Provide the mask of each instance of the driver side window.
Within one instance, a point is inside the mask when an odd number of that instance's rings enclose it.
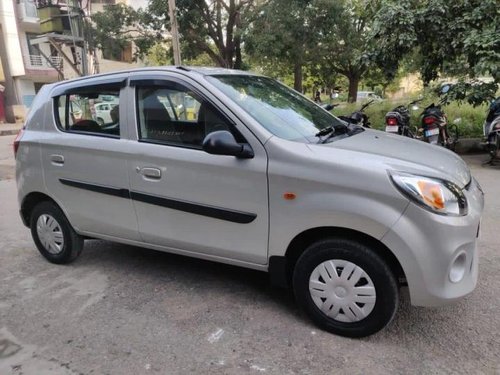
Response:
[[[222,114],[209,103],[188,88],[174,82],[159,86],[155,85],[149,86],[144,85],[136,86],[137,110],[139,129],[139,140],[152,141],[194,148],[201,148],[203,140],[207,134],[217,130],[226,130],[231,131],[231,124]]]

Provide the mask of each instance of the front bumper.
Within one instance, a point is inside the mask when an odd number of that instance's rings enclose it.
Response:
[[[472,292],[477,284],[478,270],[477,237],[478,239],[480,221],[484,205],[484,196],[477,182],[473,179],[468,189],[463,191],[468,201],[468,215],[459,217],[445,216],[432,213],[410,202],[404,214],[384,236],[381,240],[397,257],[404,271],[407,280],[412,304],[420,306],[438,306],[459,299]]]

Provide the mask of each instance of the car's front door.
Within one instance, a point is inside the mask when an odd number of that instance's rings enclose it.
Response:
[[[243,125],[214,106],[205,93],[194,87],[195,83],[162,76],[162,80],[139,77],[130,81],[130,91],[134,91],[135,108],[130,108],[129,118],[135,118],[134,127],[138,135],[138,140],[130,144],[128,165],[130,180],[130,193],[137,213],[140,234],[145,242],[197,254],[203,254],[250,263],[263,264],[267,263],[268,219],[267,156],[264,147]],[[232,131],[238,141],[250,143],[255,155],[252,159],[239,159],[233,156],[211,155],[202,150],[201,144],[206,134],[218,130]]]

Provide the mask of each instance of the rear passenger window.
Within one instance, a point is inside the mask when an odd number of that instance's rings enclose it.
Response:
[[[119,137],[120,133],[119,106],[119,100],[120,86],[114,87],[108,85],[98,86],[75,88],[74,93],[70,90],[63,95],[56,98],[56,119],[61,130],[70,132],[85,133],[114,137]]]
[[[242,137],[237,135],[233,127],[225,117],[209,103],[186,87],[174,82],[160,86],[137,86],[137,95],[139,134],[140,139],[153,141],[192,148],[201,148],[202,142],[206,135],[216,130],[227,130],[233,132],[238,139]]]

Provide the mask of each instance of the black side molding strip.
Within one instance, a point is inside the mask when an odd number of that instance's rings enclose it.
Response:
[[[63,179],[59,179],[60,182],[65,185],[74,187],[95,192],[114,196],[126,198],[130,198],[130,194],[128,190],[100,185],[93,184],[72,180]]]
[[[255,214],[232,210],[194,203],[151,195],[139,192],[131,191],[124,189],[92,184],[78,181],[63,179],[58,179],[62,184],[73,187],[118,197],[127,198],[145,203],[159,206],[190,213],[222,220],[242,224],[251,223],[258,216]]]
[[[219,219],[232,222],[244,224],[252,222],[256,218],[256,214],[249,213],[225,209],[177,200],[154,196],[138,192],[132,191],[131,190],[130,195],[132,199],[141,202],[164,207],[172,209],[191,213],[195,214]]]

